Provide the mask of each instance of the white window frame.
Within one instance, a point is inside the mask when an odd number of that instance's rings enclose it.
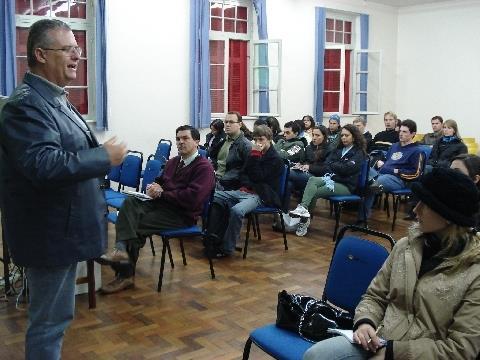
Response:
[[[210,4],[215,3],[219,3],[236,6],[242,6],[247,7],[247,34],[209,30],[209,40],[219,40],[224,42],[224,100],[223,113],[211,113],[211,118],[223,118],[228,111],[228,82],[229,60],[229,40],[241,40],[251,43],[252,39],[253,19],[253,5],[251,1],[233,0],[210,0]],[[250,59],[250,46],[247,46],[247,69],[249,69],[251,64]],[[249,108],[249,95],[247,92],[247,112]],[[250,87],[249,79],[247,75],[247,89],[251,88]],[[211,15],[210,18],[210,30],[211,28]]]
[[[327,11],[326,18],[337,20],[348,21],[352,23],[351,32],[351,40],[350,44],[341,44],[333,42],[326,42],[326,33],[327,31],[325,22],[325,45],[343,45],[346,49],[351,50],[355,50],[357,42],[359,31],[359,15],[355,14],[340,12]]]
[[[277,39],[273,39],[271,40],[257,40],[251,41],[251,48],[250,52],[252,57],[251,64],[249,71],[250,75],[250,81],[251,87],[249,87],[249,99],[250,107],[249,105],[250,116],[281,116],[281,84],[282,80],[281,71],[282,67],[281,65],[282,61],[281,57],[282,51],[282,41]],[[277,108],[278,112],[267,112],[269,113],[254,112],[253,106],[254,102],[253,98],[254,98],[255,93],[259,93],[259,89],[254,89],[254,83],[253,78],[254,74],[254,70],[258,68],[269,68],[278,68],[278,87],[275,89],[271,89],[269,85],[268,93],[275,91],[277,92]],[[277,44],[278,52],[276,57],[278,60],[278,65],[256,66],[256,59],[254,58],[255,54],[254,47],[258,44]],[[268,58],[270,59],[270,55]]]
[[[381,83],[382,54],[382,52],[378,50],[353,50],[354,57],[353,61],[354,65],[353,80],[352,78],[353,83],[352,88],[353,92],[352,103],[352,115],[376,115],[380,114],[380,105]],[[364,53],[368,55],[371,54],[378,54],[379,61],[378,70],[378,87],[376,97],[377,109],[369,109],[367,101],[367,111],[360,111],[360,95],[364,93],[367,94],[367,100],[369,96],[368,85],[367,87],[367,91],[360,91],[359,86],[360,82],[358,78],[361,74],[367,74],[367,84],[369,78],[368,74],[371,72],[369,66],[369,70],[365,71],[360,71],[360,55]],[[371,94],[372,97],[376,94]]]
[[[16,20],[15,27],[29,28],[34,23],[39,20],[47,18],[58,19],[69,25],[73,31],[86,31],[86,53],[88,54],[87,67],[87,85],[88,107],[88,114],[83,115],[86,121],[90,123],[95,122],[96,95],[95,90],[95,69],[96,65],[95,56],[95,15],[94,2],[91,0],[86,0],[86,11],[87,19],[56,17],[47,15],[43,16],[35,15],[20,15],[16,14],[15,19]],[[67,86],[67,88],[86,88],[83,86]],[[25,58],[28,56],[16,56],[16,58]],[[53,0],[50,0],[50,8]],[[31,13],[33,11],[31,1]],[[67,10],[70,12],[70,5]]]

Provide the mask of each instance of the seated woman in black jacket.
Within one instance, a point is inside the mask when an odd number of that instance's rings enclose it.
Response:
[[[309,210],[313,209],[318,198],[327,198],[333,195],[348,195],[354,192],[357,184],[363,161],[366,159],[366,147],[364,137],[355,126],[351,124],[346,124],[341,131],[341,140],[337,148],[327,158],[321,177],[310,177],[306,186],[301,202],[296,209],[290,212],[290,216],[295,217],[299,217],[302,219],[296,231],[297,236],[304,236],[307,232],[310,221],[310,214]]]
[[[210,124],[210,128],[211,132],[206,135],[206,141],[204,145],[205,148],[209,157],[215,157],[223,141],[226,137],[226,133],[224,131],[224,125],[223,121],[219,119],[214,119]]]
[[[453,120],[450,119],[443,122],[443,136],[435,142],[431,153],[427,163],[427,167],[426,172],[430,171],[432,167],[442,167],[446,168],[449,167],[454,157],[468,152],[467,146],[463,142],[458,132],[457,123]]]
[[[302,163],[297,163],[291,167],[289,177],[287,192],[285,196],[284,212],[288,212],[291,192],[296,191],[302,194],[310,177],[323,175],[324,163],[328,155],[327,133],[327,129],[324,125],[314,126],[312,133],[312,142],[305,148],[305,161]]]

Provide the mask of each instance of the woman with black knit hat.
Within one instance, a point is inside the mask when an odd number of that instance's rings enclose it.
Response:
[[[304,360],[323,359],[410,359],[414,360],[455,359],[477,359],[480,353],[480,238],[471,231],[475,221],[474,215],[478,210],[479,192],[469,177],[452,169],[436,168],[412,186],[412,190],[420,200],[415,209],[419,222],[411,228],[408,236],[397,243],[382,268],[373,280],[356,309],[355,315],[354,338],[356,344],[352,344],[342,336],[320,341],[305,353]]]

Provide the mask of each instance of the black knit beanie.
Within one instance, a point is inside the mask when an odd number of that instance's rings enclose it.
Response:
[[[434,168],[431,172],[421,177],[420,181],[412,184],[412,191],[421,201],[437,213],[447,220],[460,226],[472,227],[476,225],[475,215],[478,211],[480,198],[477,188],[471,179],[467,176],[455,170],[446,168]]]

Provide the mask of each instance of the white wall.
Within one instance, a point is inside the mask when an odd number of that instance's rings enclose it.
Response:
[[[415,120],[419,126],[418,131],[424,133],[431,130],[430,120],[433,115],[439,115],[457,120],[461,136],[476,137],[478,142],[480,129],[478,118],[480,111],[480,46],[478,42],[480,38],[480,1],[452,1],[445,4],[411,7],[400,10],[398,22],[398,67],[396,81],[397,96],[396,100],[398,113],[401,118],[409,117]]]
[[[174,140],[174,130],[178,126],[189,122],[189,0],[180,0],[167,2],[152,0],[144,0],[138,14],[134,9],[134,2],[107,0],[107,15],[109,131],[98,135],[101,141],[114,134],[127,142],[130,149],[141,150],[147,155],[153,152],[158,141],[162,137]],[[390,85],[395,83],[397,12],[395,8],[354,0],[335,1],[303,0],[267,0],[268,31],[270,39],[282,39],[283,54],[282,93],[282,113],[281,122],[289,121],[313,112],[315,6],[320,6],[370,15],[370,48],[384,51],[382,82],[383,93],[381,102],[382,110],[395,109],[395,87]],[[369,128],[374,132],[383,128],[382,116],[369,118]]]

